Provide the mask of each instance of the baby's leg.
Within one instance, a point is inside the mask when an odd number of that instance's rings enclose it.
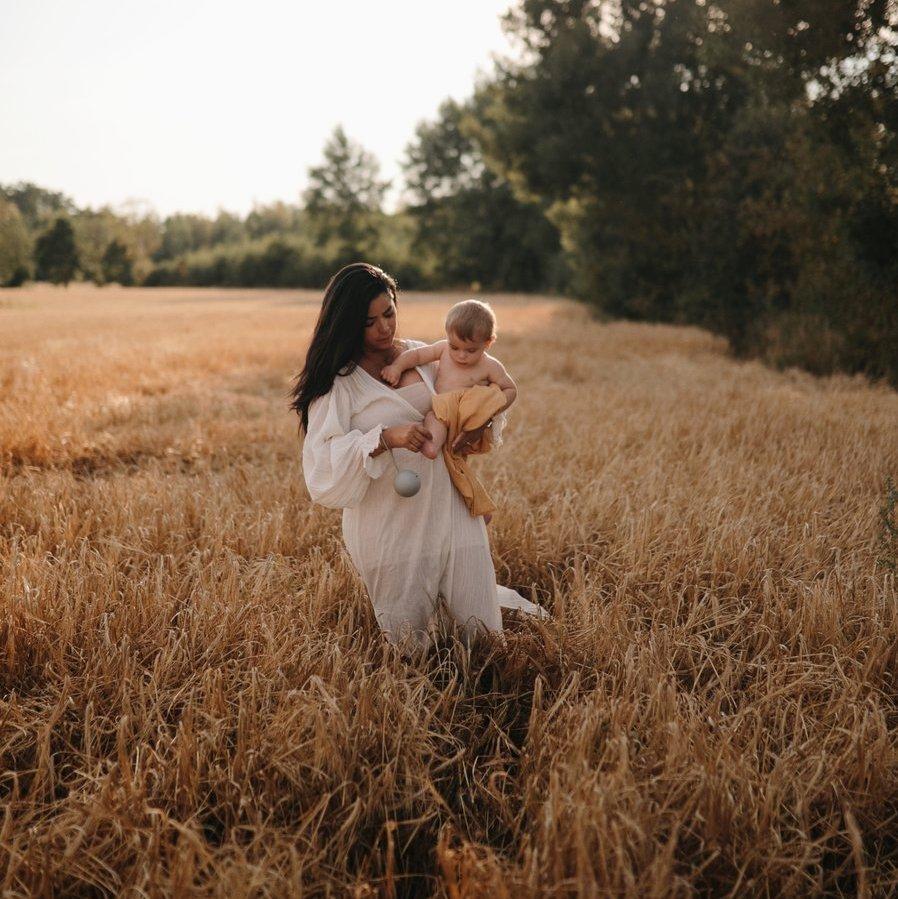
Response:
[[[422,445],[421,451],[428,459],[435,459],[441,451],[447,435],[447,428],[435,415],[431,410],[427,414],[424,420],[424,425],[430,432],[432,436],[432,440],[426,440]]]

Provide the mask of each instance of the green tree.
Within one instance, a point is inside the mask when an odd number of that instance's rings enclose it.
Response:
[[[210,245],[214,246],[238,243],[244,240],[247,234],[243,221],[237,216],[223,210],[220,210],[212,224],[210,239]]]
[[[123,286],[129,286],[133,284],[133,260],[126,245],[117,240],[113,240],[108,244],[101,261],[102,274],[104,283],[117,283]]]
[[[509,183],[486,166],[480,148],[465,127],[474,114],[470,104],[460,104],[450,99],[441,104],[436,121],[419,123],[414,140],[408,145],[403,165],[410,211],[418,227],[413,246],[417,257],[429,260],[429,268],[436,283],[456,285],[478,283],[487,287],[520,290],[532,290],[559,286],[560,250],[558,235],[538,203],[517,200]]]
[[[104,283],[102,268],[103,255],[110,242],[124,233],[126,229],[125,223],[108,208],[108,206],[98,210],[82,209],[69,219],[74,231],[79,263],[79,270],[84,278],[98,284]]]
[[[256,205],[247,216],[245,222],[246,231],[251,238],[262,237],[269,234],[299,232],[301,227],[302,210],[298,207],[280,201],[267,205]]]
[[[325,145],[323,164],[309,168],[307,187],[302,196],[305,207],[320,246],[334,239],[338,246],[340,255],[347,259],[364,256],[377,238],[377,216],[381,209],[389,182],[380,180],[378,163],[375,157],[361,146],[347,137],[342,126],[338,126]]]
[[[884,28],[883,8],[876,5],[818,2],[787,5],[729,3],[728,53],[736,55],[736,35],[753,37],[739,52],[751,63],[747,68],[748,100],[734,117],[730,131],[709,164],[703,197],[696,319],[726,334],[737,353],[761,355],[780,364],[798,364],[820,373],[841,369],[889,377],[898,383],[898,314],[892,285],[898,283],[898,108],[895,33]]]
[[[124,229],[118,233],[118,239],[125,243],[134,261],[134,278],[139,282],[148,275],[152,267],[151,261],[161,244],[162,229],[160,221],[154,212],[138,204],[126,203],[119,207],[119,216]]]
[[[175,258],[213,244],[214,223],[203,215],[178,213],[169,216],[162,222],[159,246],[153,256],[155,262]]]
[[[898,377],[894,292],[898,238],[898,188],[895,160],[898,137],[898,30],[888,3],[838,0],[717,0],[620,0],[614,3],[584,0],[524,0],[507,16],[507,27],[520,46],[519,60],[500,64],[493,78],[479,87],[476,137],[489,166],[504,176],[519,194],[545,202],[573,262],[576,292],[616,315],[704,323],[729,336],[734,349],[826,370],[835,366]]]
[[[62,283],[66,285],[74,278],[79,262],[73,227],[68,219],[59,217],[53,226],[38,238],[35,248],[36,275],[39,280],[46,280],[56,284]]]
[[[501,66],[494,81],[481,87],[478,137],[489,161],[522,193],[546,203],[573,261],[576,291],[616,315],[675,319],[677,299],[693,268],[689,223],[694,219],[698,185],[704,177],[706,158],[727,131],[730,107],[738,104],[739,82],[724,66],[704,58],[709,29],[708,9],[690,0],[664,0],[654,3],[621,0],[621,4],[527,0],[507,18],[507,26],[520,45],[523,62]]]
[[[0,199],[0,286],[19,286],[30,277],[31,268],[32,240],[19,209],[12,202]]]
[[[73,201],[62,193],[50,191],[29,182],[20,182],[14,185],[4,186],[0,185],[0,197],[12,202],[19,210],[29,230],[33,232],[45,229],[54,218],[61,215],[71,217],[79,211]]]

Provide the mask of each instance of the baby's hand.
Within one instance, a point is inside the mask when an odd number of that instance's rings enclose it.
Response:
[[[387,365],[381,371],[381,378],[392,386],[394,387],[398,384],[403,370],[394,365]]]

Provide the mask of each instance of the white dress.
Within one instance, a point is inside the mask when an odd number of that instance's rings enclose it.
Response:
[[[433,395],[436,362],[416,368],[424,381],[393,389],[357,366],[351,373],[337,376],[330,393],[311,402],[302,459],[304,475],[312,500],[330,508],[343,508],[342,529],[346,551],[366,586],[379,626],[393,643],[407,636],[420,645],[429,643],[439,595],[467,638],[482,626],[493,632],[502,632],[500,606],[545,615],[544,610],[509,588],[497,586],[483,517],[472,517],[452,484],[441,454],[435,461],[402,448],[391,451],[399,468],[410,468],[420,476],[421,490],[413,497],[403,498],[393,488],[395,470],[388,451],[371,458],[384,427],[423,421]],[[494,419],[494,443],[500,443],[504,414]],[[409,349],[425,345],[417,341],[404,341]]]

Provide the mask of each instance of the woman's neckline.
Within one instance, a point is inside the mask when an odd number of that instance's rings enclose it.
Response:
[[[372,375],[360,365],[357,363],[354,370],[355,373],[361,372],[361,376],[369,380],[391,395],[398,396],[398,391],[403,388],[399,387],[395,388],[386,383],[379,378]],[[428,390],[432,395],[435,391],[433,385],[424,369],[420,366],[416,366],[415,369],[421,378],[421,383],[424,383]],[[401,341],[407,348],[411,341],[404,339]],[[417,413],[417,411],[400,396],[399,398]],[[413,382],[402,386],[409,387],[420,382]]]
[[[360,363],[356,363],[356,368],[361,371],[368,377],[388,390],[394,392],[414,385],[418,383],[426,383],[417,365],[414,370],[419,374],[420,381],[415,381],[405,385],[394,387],[367,371]],[[398,342],[403,345],[404,349],[400,351],[397,355],[409,348],[410,341],[401,337]]]
[[[387,390],[394,393],[399,390],[412,386],[418,383],[425,383],[423,376],[416,365],[415,370],[421,379],[420,381],[411,382],[408,384],[396,387],[393,387],[379,378],[374,376],[360,365],[356,365],[356,370],[362,372],[364,376],[370,379],[375,383]]]

